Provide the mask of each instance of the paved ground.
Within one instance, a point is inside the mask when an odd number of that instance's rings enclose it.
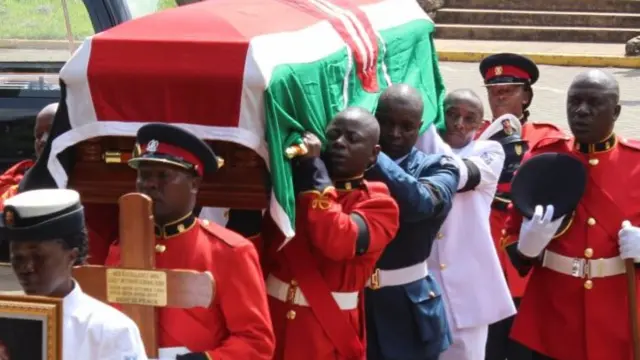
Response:
[[[566,129],[565,110],[566,91],[574,76],[588,69],[575,67],[558,67],[541,65],[540,69],[541,73],[540,79],[534,87],[535,96],[531,111],[533,120],[546,121],[552,122]],[[640,69],[621,69],[609,68],[604,70],[610,72],[618,79],[621,89],[621,103],[623,107],[621,117],[617,126],[618,132],[624,136],[640,139]],[[443,62],[440,67],[448,89],[465,88],[470,88],[477,92],[482,98],[486,98],[485,90],[482,86],[477,63],[463,63]],[[19,285],[15,281],[9,267],[0,266],[0,291],[14,291],[19,289]],[[65,60],[65,52],[52,52],[50,60],[56,59]],[[0,61],[7,61],[3,56],[0,48]],[[488,110],[488,105],[485,100],[485,106]],[[5,55],[11,52],[6,51]]]
[[[567,90],[573,78],[582,71],[590,70],[589,68],[571,67],[563,67],[540,65],[540,79],[534,86],[534,98],[531,110],[531,120],[551,122],[566,129],[565,103]],[[622,109],[621,116],[617,125],[617,132],[626,137],[640,138],[640,69],[625,69],[607,68],[602,70],[609,72],[614,75],[620,84]],[[470,88],[478,93],[482,98],[486,99],[486,91],[482,85],[482,80],[479,73],[477,63],[465,63],[441,62],[440,69],[446,83],[447,89],[451,90],[459,88]],[[489,107],[485,100],[485,106],[486,116],[489,116]]]

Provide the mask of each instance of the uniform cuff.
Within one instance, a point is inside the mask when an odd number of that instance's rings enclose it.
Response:
[[[213,360],[213,358],[209,356],[205,353],[187,353],[189,354],[179,355],[176,356],[176,360]]]

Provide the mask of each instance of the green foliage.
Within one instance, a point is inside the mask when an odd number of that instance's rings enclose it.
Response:
[[[0,0],[0,39],[58,40],[67,40],[67,33],[62,5],[62,0]],[[81,40],[90,35],[95,34],[85,6],[82,0],[66,0],[72,31],[76,40]],[[159,0],[159,9],[175,7],[175,0]],[[131,2],[140,0],[126,0]]]

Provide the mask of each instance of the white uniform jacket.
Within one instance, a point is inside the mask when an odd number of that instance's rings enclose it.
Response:
[[[85,294],[76,282],[74,289],[63,300],[63,360],[147,360],[146,354],[137,325],[126,315],[114,308]]]
[[[449,318],[454,321],[451,325],[453,329],[461,329],[487,325],[508,317],[514,315],[516,311],[510,295],[506,281],[502,272],[491,235],[489,217],[492,202],[505,158],[504,151],[499,143],[492,141],[474,141],[462,149],[454,151],[443,141],[432,126],[420,139],[421,148],[433,153],[446,153],[473,161],[478,167],[481,173],[481,182],[474,190],[455,194],[452,208],[442,227],[428,260],[429,269],[443,289],[443,293]]]

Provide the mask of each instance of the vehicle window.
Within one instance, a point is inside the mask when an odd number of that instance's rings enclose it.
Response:
[[[125,0],[133,19],[136,18],[167,9],[176,7],[177,3],[188,2],[190,1],[181,0],[129,0]]]
[[[64,61],[68,60],[73,50],[88,36],[94,34],[93,27],[85,6],[82,0],[0,0],[0,53],[0,62],[9,61]],[[69,22],[68,27],[65,19],[65,13],[62,5],[66,1]]]

